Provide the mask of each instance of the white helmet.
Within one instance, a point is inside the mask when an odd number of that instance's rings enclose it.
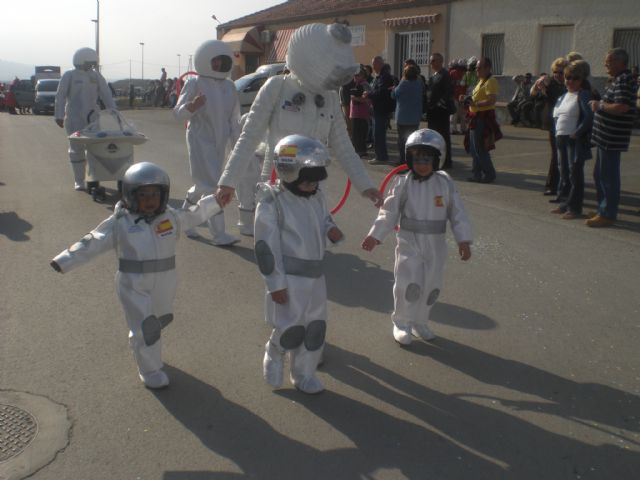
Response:
[[[159,214],[165,211],[169,199],[170,181],[168,174],[161,167],[149,162],[141,162],[133,165],[126,170],[122,182],[122,196],[125,204],[128,209],[133,212],[138,212],[138,206],[135,192],[139,187],[147,185],[155,185],[160,187],[161,191],[161,199],[160,206],[156,213]]]
[[[274,151],[274,164],[279,177],[284,183],[291,183],[298,180],[300,170],[304,168],[319,167],[326,167],[330,164],[330,159],[328,151],[324,144],[317,140],[300,135],[294,134],[282,138],[277,144]]]
[[[406,162],[411,170],[413,167],[413,155],[411,149],[413,147],[424,147],[428,150],[432,151],[434,158],[432,161],[434,171],[439,168],[439,159],[446,155],[446,143],[442,135],[434,130],[426,128],[418,130],[409,135],[405,147],[405,154]]]
[[[88,70],[93,67],[97,65],[98,61],[98,57],[96,51],[90,48],[81,48],[74,53],[72,62],[74,66],[79,69]]]
[[[349,82],[359,69],[359,64],[356,63],[351,45],[351,32],[346,25],[336,23],[329,25],[316,23],[302,26],[294,32],[289,42],[286,59],[286,63],[292,72],[306,88],[315,93],[320,93],[327,90],[335,90]]]
[[[194,66],[197,73],[202,76],[211,77],[218,79],[225,79],[230,75],[233,64],[233,53],[228,45],[224,42],[220,40],[208,40],[199,46],[194,55]],[[221,57],[220,67],[215,71],[212,67],[212,60],[217,57]]]
[[[467,67],[475,67],[478,61],[478,59],[474,56],[472,56],[468,58],[467,63]]]

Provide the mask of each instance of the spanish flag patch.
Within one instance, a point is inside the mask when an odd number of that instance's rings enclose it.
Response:
[[[281,145],[278,153],[280,157],[295,157],[297,154],[298,147],[295,145]]]
[[[161,236],[167,235],[173,231],[173,226],[170,220],[166,219],[159,223],[156,227],[156,233]]]
[[[436,208],[437,207],[444,207],[443,197],[441,196],[435,196],[434,198]]]

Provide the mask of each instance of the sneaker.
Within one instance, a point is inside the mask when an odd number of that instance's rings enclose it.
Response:
[[[139,372],[139,376],[140,380],[144,383],[147,388],[152,389],[159,389],[167,387],[169,384],[169,379],[166,373],[161,369],[148,373],[143,373]]]
[[[393,327],[393,336],[395,341],[402,345],[410,345],[412,341],[411,333],[409,331],[401,329],[394,324]]]
[[[429,329],[427,325],[421,324],[417,324],[412,326],[411,332],[413,336],[420,338],[426,341],[431,341],[435,339],[436,335]]]
[[[545,196],[550,196],[557,195],[557,191],[547,190],[543,192],[544,197]]]
[[[587,220],[586,220],[585,224],[590,227],[597,228],[608,227],[614,224],[613,220],[606,217],[599,215],[597,215]]]
[[[265,347],[265,353],[263,361],[263,377],[268,384],[276,388],[281,387],[283,380],[284,354],[278,350],[269,340]]]
[[[240,242],[240,238],[230,234],[224,232],[217,235],[212,240],[212,244],[216,246],[230,246]]]
[[[323,391],[324,387],[320,380],[314,375],[307,376],[301,377],[295,377],[291,374],[291,381],[294,386],[299,390],[305,393],[310,394],[317,394]]]
[[[368,164],[373,165],[390,165],[390,163],[387,159],[387,161],[383,161],[376,159],[378,158],[373,158],[369,160],[368,159]]]

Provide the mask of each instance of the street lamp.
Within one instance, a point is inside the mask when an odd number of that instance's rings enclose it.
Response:
[[[181,63],[181,54],[177,54],[178,60],[178,77],[180,77]]]
[[[100,7],[99,0],[96,0],[97,4],[97,12],[96,19],[90,20],[95,23],[95,42],[96,48],[95,48],[98,60],[97,63],[97,70],[100,71],[100,57],[99,36],[100,14]]]
[[[142,79],[143,82],[144,80],[144,47],[145,43],[143,42],[138,43],[141,45],[141,69],[142,75],[141,73]]]

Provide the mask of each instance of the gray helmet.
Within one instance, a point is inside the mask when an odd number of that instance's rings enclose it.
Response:
[[[438,160],[433,162],[433,169],[436,170],[439,168],[439,158],[446,156],[446,143],[441,134],[434,130],[430,129],[419,129],[408,136],[405,148],[405,152],[406,162],[410,169],[413,169],[413,156],[410,150],[413,147],[425,147],[434,151],[434,155]]]
[[[153,163],[147,162],[140,162],[129,167],[125,173],[122,182],[122,196],[125,204],[128,209],[133,212],[137,212],[138,208],[137,199],[135,193],[139,187],[149,185],[156,185],[160,187],[161,191],[161,200],[159,209],[156,213],[161,213],[165,211],[169,199],[170,181],[169,177],[165,171]]]
[[[300,170],[306,167],[326,167],[330,164],[330,159],[328,151],[324,144],[317,140],[300,135],[294,134],[282,138],[277,144],[274,151],[274,164],[279,177],[283,182],[288,183],[294,182],[298,179]]]

